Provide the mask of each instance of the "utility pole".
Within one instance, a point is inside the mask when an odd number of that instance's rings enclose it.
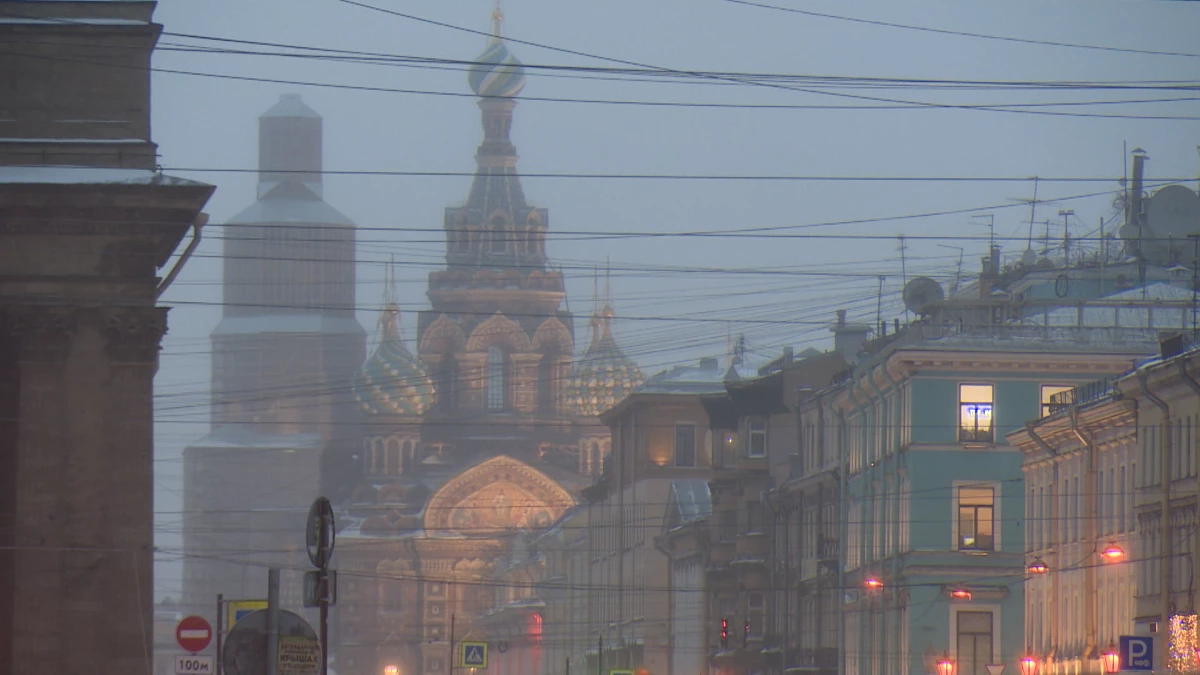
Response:
[[[455,634],[455,621],[456,615],[452,612],[449,637],[449,671],[452,675],[455,667],[455,652],[454,648]]]
[[[280,572],[278,568],[270,568],[268,572],[267,617],[266,615],[267,668],[266,675],[277,675],[278,666],[279,608]]]
[[[222,658],[222,647],[224,627],[223,624],[223,613],[224,603],[223,594],[217,593],[217,600],[216,629],[216,661],[215,669],[216,675],[222,675],[223,671]]]
[[[597,675],[603,675],[603,637],[601,634],[598,638],[597,667]]]
[[[1074,216],[1075,212],[1071,209],[1060,209],[1057,214],[1063,217],[1064,225],[1063,245],[1064,247],[1064,266],[1069,266],[1069,243],[1070,239],[1069,234],[1069,218]]]
[[[1191,234],[1187,237],[1193,241],[1194,252],[1192,264],[1192,342],[1196,343],[1198,339],[1197,328],[1197,319],[1198,289],[1200,289],[1200,235],[1195,234]]]

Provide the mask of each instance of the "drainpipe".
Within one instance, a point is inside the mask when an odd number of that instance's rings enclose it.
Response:
[[[1059,467],[1058,452],[1036,433],[1031,422],[1027,422],[1024,427],[1030,436],[1051,458],[1052,473],[1050,487],[1050,514],[1046,523],[1050,528],[1050,535],[1047,539],[1047,548],[1053,547],[1058,554],[1050,568],[1049,598],[1056,602],[1060,593],[1062,566],[1058,563],[1063,559],[1057,538],[1060,530],[1056,526],[1059,522],[1060,500],[1057,492],[1059,485]],[[1050,652],[1044,656],[1048,659],[1053,657],[1057,651],[1060,641],[1060,624],[1058,611],[1050,611]]]
[[[894,627],[894,643],[897,647],[897,672],[903,672],[903,659],[904,649],[901,643],[902,632],[900,622],[900,596],[899,579],[902,556],[904,552],[901,547],[902,515],[902,495],[905,473],[901,466],[900,444],[902,436],[900,432],[900,421],[902,420],[900,388],[899,384],[891,375],[885,363],[880,367],[889,384],[888,393],[893,397],[889,412],[892,418],[891,422],[893,445],[892,461],[893,471],[896,477],[895,494],[895,506],[893,510],[895,515],[895,554],[892,558],[892,578],[897,581],[893,583],[893,604],[896,610],[896,621]]]
[[[848,530],[846,515],[848,460],[846,433],[839,433],[837,453],[838,461],[838,479],[839,483],[838,502],[839,539],[837,569],[837,591],[843,593],[843,597],[835,599],[838,604],[838,673],[846,673],[845,594],[845,571]],[[841,411],[837,411],[841,429],[846,431],[845,416]]]
[[[1077,407],[1072,405],[1069,411],[1069,416],[1072,432],[1083,446],[1085,463],[1084,505],[1087,516],[1085,522],[1085,540],[1091,543],[1095,552],[1098,545],[1097,510],[1097,494],[1100,488],[1095,467],[1095,445],[1079,428]],[[1085,654],[1091,656],[1097,648],[1098,638],[1097,632],[1098,624],[1096,596],[1097,582],[1096,578],[1097,574],[1096,566],[1088,563],[1084,569],[1085,578],[1084,583],[1085,595],[1086,639]]]
[[[850,385],[849,394],[849,399],[858,413],[860,419],[865,427],[866,420],[866,411],[854,395],[855,388],[861,390],[858,379],[856,377]],[[859,555],[860,569],[863,564],[864,552],[867,547],[864,545],[861,534],[865,533],[865,528],[861,527],[863,523],[867,521],[865,512],[859,519],[860,529],[860,535],[854,545],[859,547],[860,551]],[[866,457],[867,453],[865,428],[864,433],[859,435],[863,442],[859,444],[860,448],[851,448],[850,452],[860,452],[864,466],[859,467],[864,475],[869,467],[866,464]],[[856,612],[855,619],[859,624],[857,633],[862,636],[862,616],[861,612]],[[864,480],[864,497],[869,487],[869,481]],[[863,392],[869,402],[869,397]],[[871,514],[873,517],[873,510]]]
[[[1187,372],[1187,364],[1188,358],[1181,358],[1178,362],[1180,373],[1186,383],[1199,398],[1200,396],[1200,382],[1198,382]],[[1195,539],[1193,539],[1192,547],[1193,551],[1191,556],[1193,569],[1192,576],[1193,579],[1200,579],[1200,552],[1195,551],[1196,547]],[[1189,587],[1189,611],[1193,608],[1194,600],[1192,596],[1192,589]]]
[[[1160,596],[1160,633],[1167,629],[1170,613],[1171,570],[1170,503],[1170,441],[1171,421],[1170,406],[1150,390],[1148,373],[1145,369],[1137,370],[1138,379],[1145,396],[1162,411],[1163,416],[1160,453],[1161,494],[1160,505],[1160,573],[1163,586]],[[1154,664],[1157,669],[1160,664]]]
[[[208,214],[200,213],[193,222],[193,235],[192,239],[166,277],[155,289],[155,301],[159,300],[181,271],[184,265],[191,257],[201,241],[201,231],[208,221]]]

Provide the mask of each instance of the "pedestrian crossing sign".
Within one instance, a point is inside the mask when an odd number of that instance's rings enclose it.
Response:
[[[461,667],[481,669],[487,667],[487,654],[488,644],[485,642],[469,642],[465,641],[459,644],[461,648],[460,657]]]

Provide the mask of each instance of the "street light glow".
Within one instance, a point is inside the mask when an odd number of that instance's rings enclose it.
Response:
[[[867,588],[873,590],[878,590],[883,588],[883,582],[879,579],[875,577],[868,577],[864,582]]]
[[[936,664],[938,675],[953,675],[955,668],[955,663],[949,656],[947,651],[943,656]]]
[[[1118,545],[1114,543],[1110,543],[1101,553],[1101,556],[1108,562],[1119,562],[1124,558],[1125,554],[1124,550]]]
[[[1105,672],[1111,674],[1119,672],[1120,668],[1120,659],[1119,654],[1115,646],[1111,643],[1101,656]]]
[[[1031,656],[1025,656],[1020,661],[1019,668],[1022,675],[1036,675],[1038,668],[1038,663],[1036,659]]]
[[[1047,573],[1049,570],[1048,566],[1040,559],[1036,559],[1027,566],[1027,573],[1031,575],[1039,575]]]

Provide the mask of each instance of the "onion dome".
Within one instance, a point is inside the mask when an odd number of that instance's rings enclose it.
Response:
[[[606,303],[601,313],[593,316],[590,325],[592,329],[592,339],[584,355],[574,363],[567,379],[566,401],[570,410],[582,416],[595,416],[610,408],[643,383],[645,378],[639,367],[623,353],[612,334],[611,325],[613,314],[611,305]]]
[[[509,98],[517,96],[525,85],[525,76],[523,64],[510,53],[503,41],[496,37],[491,42],[488,47],[476,60],[477,62],[468,70],[468,81],[472,90],[480,97],[504,97]]]
[[[388,303],[380,316],[382,332],[380,343],[368,359],[355,379],[353,385],[355,398],[365,412],[372,415],[420,416],[430,409],[434,400],[434,386],[418,359],[406,348],[399,332],[398,323],[399,310],[394,303]]]

